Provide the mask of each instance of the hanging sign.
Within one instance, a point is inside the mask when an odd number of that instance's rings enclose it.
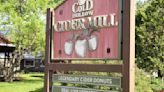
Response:
[[[99,85],[114,86],[120,87],[121,85],[121,78],[119,77],[115,77],[101,76],[89,76],[75,75],[53,75],[53,81],[56,82],[71,83],[84,84]]]
[[[52,58],[55,59],[120,59],[121,57],[121,41],[120,37],[121,31],[120,33],[121,23],[121,16],[120,14],[121,8],[119,0],[102,0],[104,1],[98,0],[66,0],[65,2],[55,9],[53,17],[53,24],[54,30],[52,33]]]
[[[54,85],[53,90],[52,92],[118,92],[120,91],[115,91],[103,90],[99,90],[86,88],[70,87],[62,86],[55,86]]]

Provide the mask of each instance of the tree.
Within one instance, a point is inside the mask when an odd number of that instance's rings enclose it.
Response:
[[[146,71],[150,71],[155,69],[157,70],[164,71],[164,16],[164,1],[162,0],[150,0],[145,3],[137,3],[139,4],[138,6],[136,18],[136,58],[137,58],[136,62],[138,66],[139,67],[145,69]]]
[[[0,3],[1,7],[0,10],[1,18],[3,18],[4,19],[0,22],[1,24],[1,25],[5,26],[5,28],[4,30],[8,29],[9,30],[9,34],[8,34],[12,41],[15,43],[16,47],[16,53],[13,54],[13,57],[10,61],[9,59],[10,67],[8,68],[6,68],[6,73],[7,72],[5,76],[6,81],[12,81],[15,73],[14,68],[15,67],[19,64],[23,57],[24,49],[28,50],[29,52],[44,51],[45,40],[44,21],[42,18],[42,16],[45,12],[47,6],[48,0],[7,0],[1,0]]]
[[[12,40],[16,45],[17,50],[20,50],[21,48],[25,48],[29,50],[30,51],[35,51],[39,46],[40,49],[38,50],[44,50],[40,48],[40,47],[44,48],[44,38],[45,40],[44,31],[44,20],[42,20],[42,16],[44,13],[47,6],[46,5],[47,0],[11,0],[1,1],[2,8],[0,9],[1,14],[2,14],[7,16],[3,16],[7,18],[5,21],[7,26],[8,25],[10,24],[10,32],[9,34],[12,39]]]
[[[46,9],[49,7],[54,7],[58,4],[60,0],[1,0],[0,3],[2,5],[0,9],[0,13],[2,21],[0,21],[1,24],[8,26],[9,33],[10,39],[11,37],[13,42],[14,41],[18,50],[22,49],[20,48],[25,48],[29,50],[31,52],[40,51],[44,51],[45,41],[45,21]]]
[[[13,68],[17,65],[20,64],[21,59],[22,61],[24,51],[33,52],[31,53],[35,54],[39,51],[44,53],[45,43],[45,23],[46,9],[49,7],[54,7],[58,4],[60,0],[0,0],[0,6],[1,4],[0,11],[0,26],[1,24],[0,30],[3,31],[8,31],[8,33],[7,35],[9,36],[16,46],[16,50],[13,55],[13,59],[9,60],[10,65],[12,65],[5,71],[10,72],[6,75],[6,79],[7,81],[11,81],[13,80],[13,76],[15,73]]]

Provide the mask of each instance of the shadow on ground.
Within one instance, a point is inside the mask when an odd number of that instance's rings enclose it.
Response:
[[[32,91],[29,92],[43,92],[43,88],[39,88],[39,89]]]
[[[42,75],[31,75],[31,77],[34,77],[43,79],[45,77]]]

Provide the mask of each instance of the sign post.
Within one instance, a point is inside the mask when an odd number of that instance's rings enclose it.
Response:
[[[46,41],[45,56],[45,75],[44,80],[45,78],[44,83],[44,92],[52,92],[49,90],[53,89],[51,88],[52,84],[51,82],[52,82],[51,78],[52,80],[51,75],[52,77],[52,71],[49,70],[49,66],[51,58],[50,60],[50,47],[51,43],[50,38],[50,34],[52,27],[52,10],[48,9],[47,10],[47,14],[46,19],[47,17],[46,22]]]
[[[123,5],[123,92],[135,92],[134,88],[135,84],[134,79],[135,78],[134,74],[135,70],[134,71],[135,67],[135,0],[124,0]]]
[[[103,81],[105,82],[99,83],[96,84],[100,85],[104,85],[111,86],[116,85],[122,87],[122,92],[134,92],[134,72],[135,64],[134,66],[135,54],[135,4],[134,0],[102,0],[104,1],[96,0],[66,0],[60,5],[54,9],[48,9],[47,12],[46,35],[46,46],[45,55],[46,53],[45,62],[45,77],[44,92],[70,92],[74,89],[77,89],[76,92],[119,92],[117,91],[109,91],[101,90],[89,89],[74,87],[69,87],[57,86],[53,87],[53,82],[73,83],[84,84],[89,84],[94,85],[96,79]],[[68,75],[55,75],[53,74],[58,71],[72,71],[95,72],[112,72],[121,73],[123,78],[122,79],[122,84],[120,78],[105,77],[103,76],[99,77],[93,76],[84,76],[80,77],[75,75],[72,76]],[[122,60],[124,64],[82,64],[62,63],[58,63],[66,60],[68,61],[75,60]],[[61,78],[74,79],[74,77],[77,81],[65,80]],[[80,80],[84,78],[88,79],[89,82]]]

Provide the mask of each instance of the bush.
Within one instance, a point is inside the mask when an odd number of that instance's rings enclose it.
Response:
[[[163,90],[164,90],[164,85],[162,85],[162,79],[158,78],[152,78],[151,81],[151,86],[152,90],[156,91]]]
[[[143,70],[136,68],[135,77],[135,92],[153,92],[153,91],[151,87],[151,81],[149,76],[148,78],[148,76]]]

